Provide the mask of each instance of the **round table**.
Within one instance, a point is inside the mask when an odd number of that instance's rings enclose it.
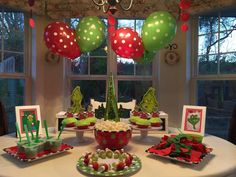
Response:
[[[159,157],[155,157],[147,154],[145,150],[154,144],[158,143],[163,135],[157,134],[149,134],[149,137],[153,142],[144,143],[139,141],[140,135],[134,134],[128,145],[125,149],[127,151],[135,154],[142,160],[142,168],[133,176],[138,177],[156,177],[154,176],[163,177],[215,177],[236,176],[236,146],[227,141],[217,137],[208,135],[204,139],[204,143],[213,148],[213,152],[209,155],[198,165],[189,165],[178,162],[174,162],[170,160]],[[86,133],[85,137],[90,140],[82,143],[75,143],[74,139],[76,138],[73,132],[62,134],[63,142],[74,146],[74,149],[54,156],[49,157],[36,161],[28,163],[21,162],[2,151],[0,151],[0,177],[31,177],[29,176],[37,177],[64,177],[66,176],[75,177],[84,176],[76,169],[76,163],[80,156],[86,152],[90,151],[94,152],[98,146],[91,132]],[[12,135],[0,136],[0,149],[12,146],[15,146],[17,139]]]

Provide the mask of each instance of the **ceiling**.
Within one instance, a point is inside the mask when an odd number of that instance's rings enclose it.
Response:
[[[101,16],[105,16],[105,14],[94,5],[91,0],[35,0],[35,4],[33,7],[33,13],[39,15],[45,15],[53,19],[61,19],[71,17],[76,17],[92,15]],[[179,10],[178,6],[179,0],[135,0],[131,10],[127,11],[118,10],[118,12],[114,15],[117,17],[126,17],[124,18],[133,17],[146,18],[149,14],[155,11],[161,10],[165,10],[170,12],[176,16],[179,14]],[[188,10],[190,14],[194,15],[195,14],[206,13],[206,12],[219,10],[231,7],[236,7],[236,0],[191,0],[192,2],[191,8]],[[0,4],[17,10],[19,9],[25,11],[31,10],[28,4],[28,0],[0,0]]]

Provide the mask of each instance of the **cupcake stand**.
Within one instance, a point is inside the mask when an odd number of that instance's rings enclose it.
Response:
[[[153,133],[167,134],[168,132],[168,114],[162,111],[159,111],[160,115],[159,116],[162,120],[163,121],[163,125],[160,127],[155,127],[143,128],[139,128],[135,125],[132,125],[132,129],[135,131],[141,132],[140,133],[140,138],[139,136],[138,141],[146,143],[151,142],[151,140],[148,136],[148,134]]]

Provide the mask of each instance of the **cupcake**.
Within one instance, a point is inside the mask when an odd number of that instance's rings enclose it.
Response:
[[[69,117],[64,119],[63,118],[62,124],[65,124],[66,127],[75,127],[77,122],[77,119],[73,117]]]
[[[90,122],[89,122],[85,119],[81,120],[80,119],[77,123],[77,128],[80,129],[87,129],[90,124]]]
[[[89,126],[94,126],[97,120],[96,117],[89,117],[85,119],[86,121],[90,123]]]
[[[158,117],[156,118],[152,118],[148,121],[150,121],[152,127],[160,127],[163,121]]]
[[[150,124],[150,121],[146,119],[139,118],[136,122],[137,127],[140,128],[148,128]]]
[[[136,125],[136,121],[141,118],[138,116],[131,116],[129,119],[129,121],[131,124]]]

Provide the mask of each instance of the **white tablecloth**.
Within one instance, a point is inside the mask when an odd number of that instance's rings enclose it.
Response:
[[[213,152],[203,160],[203,162],[197,165],[189,165],[171,161],[163,158],[151,156],[144,152],[150,146],[159,142],[161,135],[155,134],[150,134],[149,137],[150,142],[146,143],[142,143],[138,141],[139,135],[133,135],[132,139],[129,144],[125,149],[127,151],[135,154],[142,159],[142,169],[133,176],[138,177],[213,177],[236,176],[236,146],[220,138],[213,136],[205,136],[204,141],[208,146],[213,148]],[[65,143],[73,145],[75,147],[71,151],[67,152],[29,163],[20,162],[4,152],[5,151],[0,150],[0,177],[73,177],[84,176],[76,169],[76,163],[80,156],[87,151],[95,151],[98,146],[91,132],[85,132],[86,143],[78,144],[74,132],[70,133],[63,133],[62,138]],[[16,139],[13,135],[0,136],[0,149],[1,149],[15,145]]]

